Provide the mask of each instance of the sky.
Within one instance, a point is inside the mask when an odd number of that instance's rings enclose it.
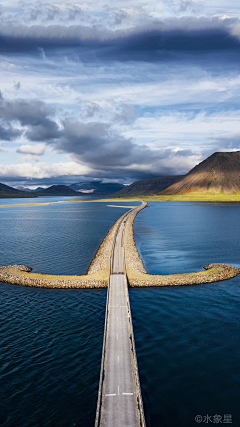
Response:
[[[13,186],[22,185],[33,188],[40,185],[65,184],[101,179],[105,182],[117,182],[128,184],[133,181],[166,175],[178,175],[187,173],[191,168],[216,151],[231,151],[240,150],[240,0],[106,0],[78,2],[74,1],[62,2],[35,0],[2,0],[0,4],[0,182]]]

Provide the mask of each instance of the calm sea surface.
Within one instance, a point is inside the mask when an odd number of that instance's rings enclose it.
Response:
[[[147,426],[158,427],[190,427],[205,423],[195,423],[195,416],[211,416],[212,421],[216,421],[218,416],[232,421],[231,425],[240,427],[240,380],[239,367],[240,339],[240,277],[216,284],[169,288],[130,289],[130,295],[140,376]],[[6,427],[50,427],[93,426],[95,415],[102,345],[106,296],[106,290],[52,290],[28,288],[0,283],[0,425]],[[62,274],[84,274],[100,243],[113,223],[125,210],[121,208],[110,208],[104,203],[64,203],[44,206],[0,208],[0,265],[19,263],[31,266],[36,272]],[[166,274],[199,270],[204,265],[211,262],[225,262],[240,267],[239,250],[240,222],[240,206],[201,205],[185,203],[152,203],[136,217],[134,229],[138,249],[149,273]],[[12,203],[21,203],[15,199]]]
[[[168,288],[130,289],[130,295],[140,376],[147,426],[158,427],[189,427],[208,424],[216,424],[218,419],[224,424],[232,419],[231,426],[240,427],[240,421],[240,276],[230,280],[211,284]],[[240,240],[240,206],[201,205],[186,203],[149,203],[149,207],[143,210],[135,220],[135,239],[148,273],[167,274],[189,272],[201,270],[203,265],[213,262],[228,263],[240,268],[239,244]],[[197,415],[202,417],[202,423],[194,422]]]

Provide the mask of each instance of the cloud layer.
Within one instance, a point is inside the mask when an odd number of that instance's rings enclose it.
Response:
[[[109,2],[97,2],[89,1],[78,6],[73,3],[57,5],[50,1],[40,5],[36,2],[15,3],[3,2],[0,11],[0,60],[1,84],[0,107],[1,181],[9,182],[34,180],[38,183],[73,182],[79,179],[97,178],[119,180],[126,182],[168,174],[183,174],[206,156],[217,150],[235,150],[240,148],[238,124],[240,91],[239,64],[240,56],[240,9],[235,2],[186,0],[148,2],[144,0],[129,2],[122,0],[113,5]]]
[[[138,60],[150,61],[167,60],[170,53],[177,58],[177,53],[182,52],[201,54],[213,51],[234,51],[239,52],[240,46],[240,20],[227,17],[223,19],[216,17],[182,17],[180,18],[169,18],[164,21],[154,19],[143,24],[128,28],[111,30],[101,25],[88,26],[84,25],[33,25],[29,26],[18,23],[2,23],[0,30],[0,52],[6,54],[10,52],[23,53],[38,53],[40,48],[49,51],[69,49],[75,49],[75,53],[81,56],[81,60],[87,61],[96,60]]]

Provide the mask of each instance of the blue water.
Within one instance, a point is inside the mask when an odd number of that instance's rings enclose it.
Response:
[[[123,208],[112,208],[101,202],[93,203],[70,202],[68,203],[56,203],[49,205],[23,207],[8,207],[0,208],[0,234],[2,243],[0,247],[0,265],[15,264],[22,264],[31,266],[35,272],[58,274],[85,274],[91,261],[104,237],[117,218],[127,211]],[[48,198],[48,201],[55,200],[55,198]]]
[[[106,290],[94,290],[90,291],[82,290],[50,290],[19,287],[1,284],[1,324],[0,328],[1,342],[1,361],[0,374],[1,378],[0,399],[0,425],[13,427],[70,426],[93,426],[96,407],[102,345]]]
[[[194,419],[196,415],[222,416],[231,414],[233,426],[240,427],[239,321],[240,279],[237,277],[228,281],[204,285],[169,288],[130,289],[130,295],[140,376],[147,427],[190,427],[199,425]],[[106,290],[52,290],[28,288],[0,283],[0,425],[5,427],[76,426],[90,427],[94,425],[101,357],[106,295]],[[61,274],[84,274],[104,236],[114,222],[126,210],[119,208],[108,208],[105,203],[64,203],[45,206],[0,208],[0,265],[19,263],[30,265],[34,271]],[[239,252],[239,237],[240,233],[239,206],[213,206],[184,203],[151,203],[136,218],[134,227],[137,245],[149,273],[166,274],[199,270],[208,262],[226,262],[240,267]]]
[[[178,427],[188,427],[200,425],[195,422],[195,416],[212,416],[211,420],[216,422],[215,415],[222,416],[222,423],[229,413],[232,417],[232,425],[240,427],[240,375],[239,364],[240,342],[240,276],[227,281],[203,285],[164,288],[130,289],[130,295],[140,376],[147,426]],[[182,203],[150,203],[150,207],[143,210],[136,219],[134,229],[138,248],[143,258],[148,273],[168,274],[201,270],[203,265],[212,262],[225,262],[240,267],[239,248],[240,224],[240,206],[213,206]]]
[[[39,197],[27,198],[0,198],[0,206],[7,205],[31,204],[40,203],[48,203],[48,202],[52,203],[53,202],[75,200],[80,200],[97,199],[97,197],[89,196],[69,196],[65,197],[53,196],[37,196]]]
[[[0,283],[0,427],[48,427],[94,426],[101,358],[106,298],[106,290],[65,290],[29,288]],[[38,206],[0,208],[0,265],[15,264],[23,264],[31,266],[35,272],[62,274],[81,274],[85,273],[101,242],[116,219],[127,210],[120,208],[110,208],[104,203],[66,203]],[[46,201],[56,201],[53,197]]]

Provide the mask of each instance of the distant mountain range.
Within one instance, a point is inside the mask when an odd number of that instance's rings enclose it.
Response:
[[[106,196],[111,196],[119,198],[124,197],[129,197],[159,195],[173,195],[189,193],[212,193],[216,194],[221,193],[230,194],[240,192],[240,151],[235,152],[217,152],[212,155],[193,168],[189,173],[184,176],[167,176],[140,181],[135,182],[128,186],[115,183],[104,183],[100,181],[80,182],[69,186],[61,185],[54,185],[44,189],[39,187],[35,190],[31,190],[23,187],[13,188],[4,184],[0,184],[0,198],[13,198],[47,196],[75,196],[91,195],[103,197]]]
[[[44,196],[84,196],[91,195],[103,197],[111,194],[124,188],[124,185],[115,183],[103,183],[100,181],[94,181],[92,182],[82,182],[70,185],[71,186],[59,185],[54,185],[47,188],[38,187],[38,188],[34,190],[28,189],[30,188],[20,186],[16,188],[13,188],[4,184],[0,184],[0,198],[9,198],[13,197],[20,198],[24,197],[24,198]]]
[[[140,181],[135,182],[124,188],[111,196],[115,197],[131,197],[144,196],[155,195],[157,194],[174,183],[180,180],[184,176],[178,175],[180,176],[167,176]]]
[[[26,187],[20,186],[19,186],[15,187],[15,188],[21,191],[32,192],[34,192],[44,190],[44,187],[37,187],[37,188],[33,190]]]
[[[92,181],[88,182],[80,182],[69,186],[70,188],[83,194],[92,194],[102,196],[111,194],[121,190],[125,188],[126,187],[122,184],[114,183],[104,183],[101,181]]]
[[[0,198],[24,198],[35,197],[34,195],[29,193],[29,192],[19,190],[11,187],[4,184],[0,183]]]
[[[36,196],[79,196],[79,193],[73,190],[67,186],[63,185],[54,185],[40,191],[36,191],[34,194]]]
[[[36,191],[31,191],[27,190],[23,191],[20,190],[0,183],[0,198],[34,198],[40,196],[79,196],[79,192],[76,192],[67,186],[61,185],[54,185],[48,188]]]
[[[230,194],[240,192],[240,151],[235,152],[217,152],[212,155],[193,168],[193,169],[179,181],[159,193],[161,195],[173,195],[191,193],[213,193],[217,194],[221,193]]]

